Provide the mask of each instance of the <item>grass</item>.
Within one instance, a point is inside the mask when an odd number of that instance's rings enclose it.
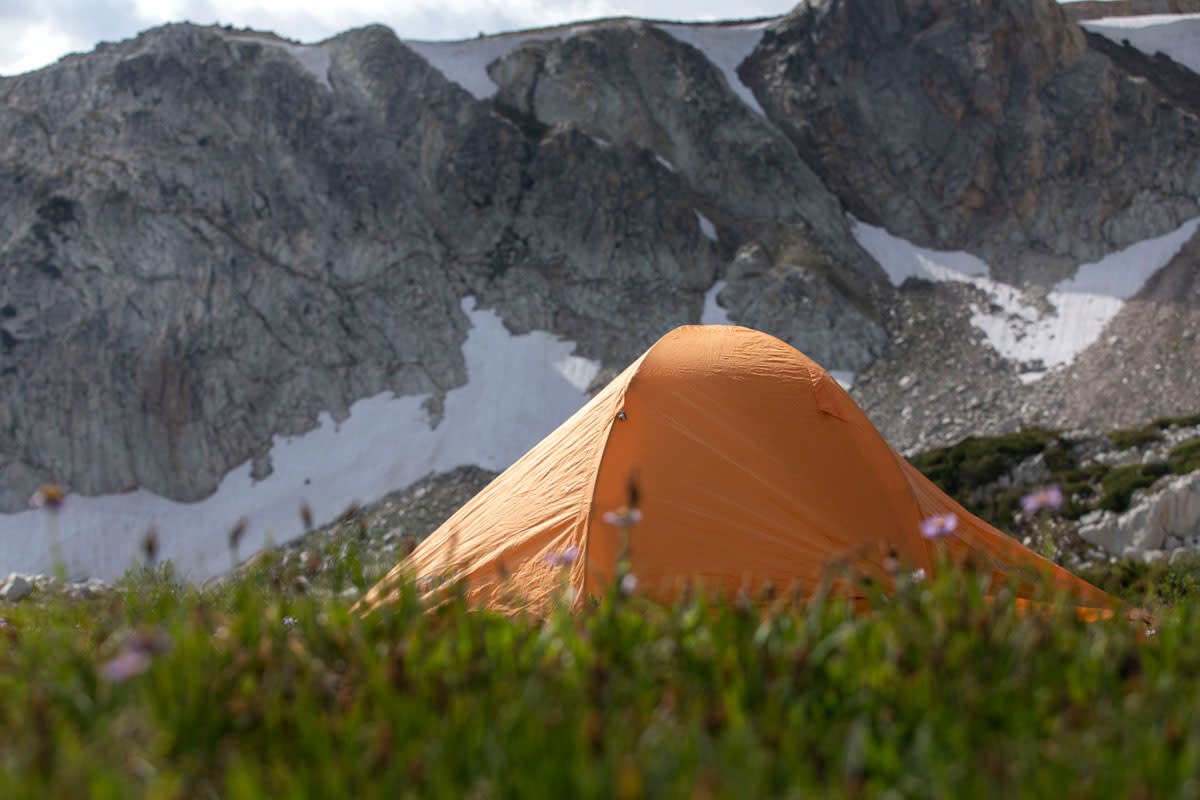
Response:
[[[1130,604],[1144,608],[1169,608],[1182,604],[1200,602],[1200,556],[1193,556],[1169,561],[1165,559],[1149,562],[1138,559],[1125,559],[1086,567],[1079,572],[1082,577],[1098,587]]]
[[[273,563],[205,592],[179,583],[168,569],[135,571],[109,596],[84,602],[49,592],[0,612],[0,795],[90,797],[571,797],[1177,796],[1191,788],[1200,765],[1200,648],[1195,645],[1196,605],[1183,600],[1161,607],[1152,639],[1124,620],[1083,624],[1070,613],[1023,617],[972,573],[952,573],[875,597],[875,611],[857,615],[836,599],[731,604],[697,595],[670,608],[614,593],[583,614],[561,611],[544,621],[468,611],[459,597],[431,613],[410,593],[393,608],[360,620],[336,596],[294,591]],[[106,671],[132,651],[142,672],[105,678]]]

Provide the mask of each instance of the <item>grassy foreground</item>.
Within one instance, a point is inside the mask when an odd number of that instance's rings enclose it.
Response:
[[[665,609],[615,592],[583,614],[560,612],[544,622],[467,611],[457,599],[430,613],[411,595],[390,611],[359,620],[334,593],[322,599],[248,573],[207,592],[179,584],[163,569],[135,572],[109,597],[79,601],[47,593],[0,612],[0,797],[524,797],[1182,797],[1200,795],[1200,658],[1194,602],[1161,608],[1152,637],[1123,620],[1084,625],[1070,615],[1021,618],[998,590],[965,573],[903,585],[871,613],[856,616],[836,600],[723,603],[696,597]]]

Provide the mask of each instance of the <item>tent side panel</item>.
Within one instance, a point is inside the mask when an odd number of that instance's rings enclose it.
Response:
[[[368,609],[386,601],[403,581],[415,581],[418,593],[441,590],[457,581],[464,580],[472,603],[512,612],[543,609],[563,588],[563,568],[547,562],[550,556],[585,546],[583,531],[596,463],[620,394],[621,382],[616,380],[488,485],[443,524],[363,598],[359,607]],[[575,568],[582,578],[582,557]]]
[[[731,595],[744,586],[752,592],[768,581],[781,590],[798,583],[804,591],[814,589],[831,562],[882,564],[888,545],[913,551],[908,557],[920,564],[925,545],[917,533],[920,516],[887,445],[840,387],[817,391],[821,369],[784,342],[746,328],[727,327],[697,335],[686,327],[663,338],[647,356],[641,370],[631,379],[626,397],[627,420],[614,426],[599,473],[590,524],[593,575],[612,576],[622,533],[601,520],[603,512],[623,505],[629,475],[638,475],[643,519],[629,531],[634,572],[643,591],[667,598],[692,579]]]

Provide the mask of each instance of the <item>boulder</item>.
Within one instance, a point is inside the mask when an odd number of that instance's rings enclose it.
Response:
[[[1130,509],[1122,513],[1108,511],[1094,512],[1081,518],[1078,532],[1081,537],[1112,554],[1127,556],[1140,556],[1149,551],[1158,551],[1176,543],[1193,550],[1200,550],[1200,472],[1163,479],[1153,487],[1153,491],[1141,494]]]
[[[33,588],[32,583],[23,575],[12,573],[0,585],[0,599],[14,603],[19,601],[31,592]]]

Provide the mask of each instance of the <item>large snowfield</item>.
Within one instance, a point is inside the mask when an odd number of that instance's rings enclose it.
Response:
[[[0,515],[0,572],[51,572],[50,527],[55,525],[69,574],[114,580],[139,559],[140,543],[149,529],[157,531],[161,558],[171,559],[182,573],[198,581],[229,569],[228,533],[241,519],[247,523],[238,556],[246,557],[270,543],[283,543],[303,534],[300,505],[308,504],[318,525],[336,518],[351,502],[370,502],[431,474],[470,464],[496,470],[505,468],[581,406],[600,365],[573,355],[574,344],[541,331],[512,337],[494,312],[476,309],[469,298],[462,305],[473,324],[463,348],[469,381],[446,395],[442,420],[435,426],[422,406],[425,397],[384,394],[359,400],[340,423],[323,413],[317,428],[303,436],[275,439],[270,455],[273,471],[263,481],[252,480],[248,461],[230,473],[211,497],[191,504],[173,502],[144,490],[101,497],[69,496],[57,518],[35,510]],[[1079,267],[1074,277],[1053,287],[1047,298],[1054,310],[1042,312],[1024,300],[1020,289],[993,280],[987,265],[970,254],[929,251],[855,220],[853,230],[860,244],[878,260],[897,287],[910,277],[973,284],[989,299],[976,308],[971,320],[995,349],[1008,358],[1050,370],[1069,363],[1096,338],[1121,307],[1200,227],[1196,218],[1172,232]],[[582,24],[453,42],[405,42],[419,54],[477,98],[488,98],[497,90],[485,71],[488,63],[528,39],[567,36],[592,24]],[[1085,27],[1151,53],[1160,51],[1200,73],[1200,15],[1104,19],[1085,23]],[[756,46],[770,20],[729,25],[654,23],[672,35],[699,48],[719,68],[733,91],[750,107],[762,113],[758,103],[736,76],[736,67]],[[299,60],[330,91],[326,48],[261,37],[257,41],[281,47]],[[718,281],[705,297],[702,324],[729,324],[731,320],[716,298],[724,284]],[[720,232],[697,211],[704,235],[715,240]],[[835,371],[835,377],[848,386],[854,375]],[[1034,381],[1045,372],[1030,370],[1022,378]]]
[[[1064,366],[1099,338],[1103,329],[1153,274],[1166,265],[1200,226],[1199,217],[1162,236],[1137,243],[1093,263],[1081,265],[1074,276],[1055,285],[1046,297],[1053,309],[1043,312],[1026,299],[1020,288],[991,279],[989,266],[970,253],[927,250],[855,219],[852,230],[860,245],[881,264],[896,287],[909,278],[967,283],[978,288],[988,297],[988,303],[974,306],[971,323],[984,334],[989,344],[1005,357],[1018,363],[1040,365],[1021,374],[1024,382],[1036,380],[1050,370]]]

